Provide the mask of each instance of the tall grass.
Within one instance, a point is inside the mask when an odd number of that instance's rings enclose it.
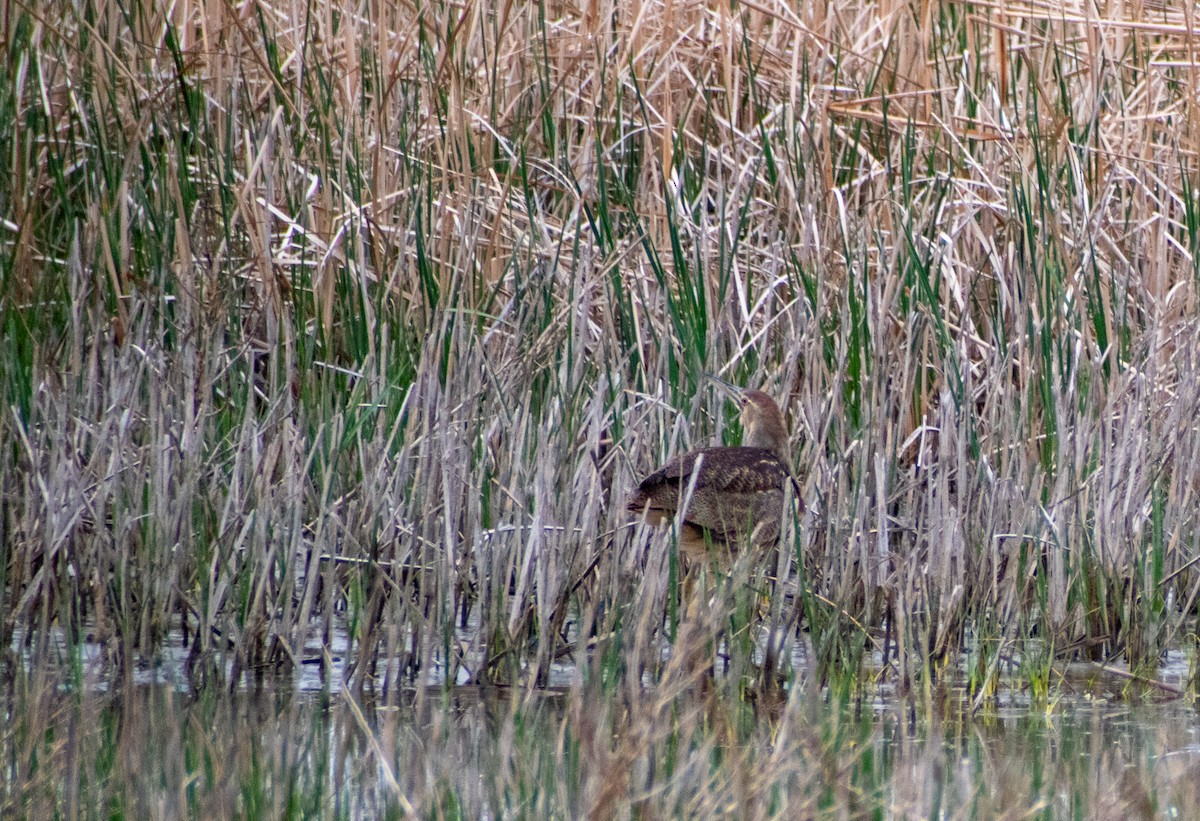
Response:
[[[664,673],[661,641],[679,640],[678,564],[669,542],[629,523],[622,499],[636,479],[671,453],[735,432],[699,377],[706,370],[768,390],[785,405],[810,516],[794,526],[767,611],[775,628],[800,626],[822,681],[882,663],[882,675],[928,693],[942,670],[963,668],[981,698],[1011,669],[1044,690],[1056,662],[1081,656],[1153,667],[1161,651],[1195,632],[1200,383],[1196,313],[1196,82],[1186,18],[1170,10],[1104,18],[1072,5],[882,7],[859,3],[739,6],[506,4],[83,3],[11,8],[0,62],[2,399],[0,647],[11,657],[98,642],[114,675],[183,643],[194,683],[232,683],[321,658],[343,631],[348,684],[392,694],[421,681],[542,684],[569,653],[581,678],[631,692]],[[761,605],[744,599],[734,610],[750,625]]]

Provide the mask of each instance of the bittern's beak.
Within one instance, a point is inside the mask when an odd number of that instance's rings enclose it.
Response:
[[[743,406],[746,401],[745,396],[746,392],[744,388],[729,382],[718,376],[705,372],[704,376],[726,392],[739,406]]]

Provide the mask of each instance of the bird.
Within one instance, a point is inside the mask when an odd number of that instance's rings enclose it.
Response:
[[[788,484],[792,485],[802,513],[805,506],[790,466],[787,426],[779,406],[765,391],[744,389],[708,374],[715,383],[728,391],[739,406],[743,432],[743,445],[699,448],[676,456],[642,480],[628,498],[627,509],[655,526],[680,519],[679,549],[693,562],[715,557],[723,559],[744,547],[767,547],[778,539]]]

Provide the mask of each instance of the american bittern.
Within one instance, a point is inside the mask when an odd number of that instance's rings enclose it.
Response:
[[[739,405],[744,445],[702,448],[675,457],[643,480],[628,500],[628,509],[656,525],[680,518],[680,547],[690,559],[697,560],[710,556],[710,551],[734,552],[743,545],[761,546],[771,544],[778,538],[788,483],[795,488],[801,511],[805,508],[789,466],[785,419],[774,399],[762,391],[744,390],[711,376],[711,378],[731,392]]]

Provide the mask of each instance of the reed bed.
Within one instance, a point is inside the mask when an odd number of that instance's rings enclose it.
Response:
[[[723,586],[707,647],[723,647],[728,673],[716,686],[729,704],[776,681],[760,675],[763,628],[786,686],[795,642],[809,655],[814,682],[890,683],[931,700],[942,679],[963,680],[978,707],[1010,681],[1046,698],[1059,665],[1076,658],[1119,663],[1150,676],[1166,647],[1193,648],[1196,633],[1200,416],[1198,128],[1195,19],[1167,3],[1098,8],[1087,4],[649,3],[323,3],[82,0],[9,8],[0,86],[0,401],[0,648],[10,669],[56,659],[78,674],[84,646],[104,649],[88,669],[119,681],[169,648],[183,648],[192,687],[235,687],[315,661],[346,691],[395,700],[422,684],[488,683],[537,690],[565,660],[577,685],[632,706],[666,678],[693,626],[682,624],[673,537],[632,524],[622,501],[637,479],[679,449],[739,435],[731,412],[701,379],[705,371],[770,392],[785,407],[809,513],[788,527],[779,555],[741,570],[749,587]]]

